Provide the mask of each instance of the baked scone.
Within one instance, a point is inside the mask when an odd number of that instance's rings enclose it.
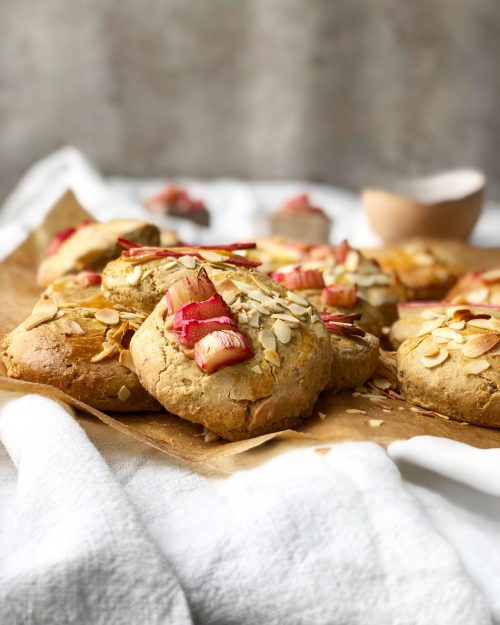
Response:
[[[472,305],[491,304],[500,306],[500,268],[477,273],[469,273],[460,278],[455,286],[450,290],[446,296],[446,300],[458,304],[468,304]]]
[[[283,237],[274,236],[270,237],[256,238],[256,248],[248,250],[246,255],[249,260],[260,263],[258,270],[264,273],[269,274],[283,266],[293,263],[300,263],[305,259],[311,246],[307,244],[287,239]]]
[[[253,271],[240,270],[214,271],[211,267],[203,266],[188,277],[175,283],[132,338],[130,349],[138,376],[145,388],[169,411],[185,419],[201,424],[224,439],[237,440],[297,426],[310,415],[318,395],[328,384],[331,372],[332,350],[328,332],[313,308],[296,303],[294,294],[263,275]]]
[[[129,367],[133,367],[127,347],[132,335],[144,316],[103,308],[95,309],[76,306],[59,307],[52,299],[46,297],[41,299],[34,308],[31,316],[6,336],[2,343],[2,357],[9,376],[23,380],[55,386],[71,396],[100,410],[125,412],[157,410],[161,407],[141,385],[135,373]]]
[[[443,251],[423,242],[415,241],[396,247],[389,248],[385,250],[377,251],[377,258],[383,270],[394,272],[405,289],[405,300],[409,301],[418,300],[444,300],[447,292],[456,281],[460,271],[452,259],[447,257]]]
[[[106,223],[86,222],[76,229],[70,228],[57,234],[54,238],[48,250],[48,256],[40,265],[37,276],[37,283],[44,287],[63,275],[80,272],[85,269],[101,270],[109,260],[117,257],[123,249],[117,243],[117,239],[121,238],[145,245],[158,245],[160,240],[160,231],[156,226],[143,221],[130,219],[115,219]]]
[[[400,389],[406,399],[425,408],[434,410],[456,420],[487,426],[500,426],[500,320],[486,314],[474,315],[469,309],[455,310],[451,317],[428,320],[416,337],[408,339],[401,344],[397,352],[397,366]]]
[[[210,275],[213,270],[232,269],[235,265],[254,267],[257,263],[235,255],[235,251],[256,247],[253,243],[214,247],[177,247],[167,248],[153,247],[133,248],[123,252],[120,258],[107,264],[102,275],[102,290],[109,299],[128,308],[146,313],[150,313],[163,296],[167,288],[178,280],[203,266]]]
[[[77,274],[72,274],[56,279],[53,283],[49,284],[41,296],[42,299],[50,298],[56,305],[71,304],[77,306],[88,308],[105,308],[110,306],[110,302],[104,295],[101,289],[101,275],[91,270],[85,270]]]
[[[332,333],[331,338],[333,351],[332,368],[328,389],[333,392],[338,392],[360,386],[372,377],[376,371],[379,359],[379,339],[371,334],[366,332],[363,336],[352,336]]]

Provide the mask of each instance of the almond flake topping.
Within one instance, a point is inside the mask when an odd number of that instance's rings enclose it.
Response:
[[[276,350],[276,339],[274,333],[269,329],[262,329],[258,335],[258,340],[261,344],[265,350]]]
[[[466,298],[468,303],[473,304],[479,304],[484,303],[488,300],[489,294],[489,289],[486,287],[480,287],[482,288],[475,289],[466,294]]]
[[[261,303],[271,303],[273,302],[273,298],[257,290],[249,290],[248,292],[248,296],[252,299],[257,301]]]
[[[231,280],[236,287],[242,292],[247,293],[252,289],[251,285],[250,285],[245,282],[240,281],[235,279],[231,279]]]
[[[433,337],[437,338],[441,338],[454,341],[457,343],[464,343],[465,339],[463,335],[456,331],[446,327],[434,329],[431,333]]]
[[[131,354],[129,350],[124,350],[120,352],[119,357],[119,363],[123,366],[127,368],[134,373],[136,373],[135,367],[132,358]]]
[[[300,325],[300,321],[295,317],[291,315],[276,313],[278,314],[273,314],[272,313],[271,318],[275,319],[279,319],[285,322],[293,327],[297,327]]]
[[[117,350],[116,346],[112,345],[103,349],[102,351],[95,355],[91,358],[91,362],[95,363],[106,359],[111,357],[115,354]]]
[[[74,321],[75,320],[66,319],[64,324],[63,329],[64,334],[70,336],[70,335],[81,336],[86,334],[78,322]]]
[[[298,317],[304,316],[306,314],[311,310],[310,307],[306,307],[293,303],[291,303],[288,307],[288,308],[292,314]]]
[[[222,262],[228,259],[227,258],[227,257],[212,251],[200,250],[199,253],[206,261],[215,263]]]
[[[258,328],[260,324],[260,316],[258,311],[254,310],[250,310],[247,314],[248,320],[249,325],[253,327]]]
[[[352,408],[348,409],[346,409],[344,413],[352,415],[357,414],[366,414],[366,411],[358,409]]]
[[[467,343],[462,348],[462,354],[469,358],[476,358],[488,352],[496,346],[500,341],[500,334],[479,334],[473,336],[467,340]]]
[[[49,298],[40,304],[35,306],[34,311],[28,319],[24,323],[25,329],[29,330],[47,321],[54,319],[58,313],[59,309],[52,299]]]
[[[119,312],[113,309],[105,309],[98,310],[95,314],[95,318],[100,322],[107,325],[117,325],[120,321],[120,317]]]
[[[247,312],[243,311],[242,311],[238,313],[238,324],[244,324],[248,323],[248,317]]]
[[[423,356],[429,357],[434,356],[438,354],[440,348],[434,343],[430,343],[423,347],[421,351]]]
[[[277,319],[272,326],[274,333],[279,341],[283,344],[287,344],[291,340],[292,336],[292,332],[290,328],[283,320]]]
[[[468,374],[477,375],[485,371],[490,368],[490,363],[484,359],[475,360],[467,364],[466,371]]]
[[[443,348],[439,350],[438,355],[430,357],[422,356],[420,360],[423,365],[427,368],[434,368],[445,362],[449,355],[448,350]]]
[[[296,293],[292,292],[293,291],[288,291],[286,296],[288,300],[289,300],[293,303],[306,307],[309,306],[309,302],[304,298]]]
[[[273,295],[274,294],[272,290],[258,278],[257,277],[252,275],[252,279],[257,287],[262,291],[267,294],[269,295]]]
[[[386,390],[390,388],[391,387],[391,383],[387,378],[383,377],[374,377],[372,381],[373,385],[377,388],[382,390]]]
[[[117,396],[120,401],[124,402],[131,397],[132,393],[131,392],[127,387],[123,385],[119,390]]]
[[[448,327],[451,329],[456,330],[460,330],[464,329],[465,325],[465,321],[463,320],[459,321],[455,321],[448,324]]]
[[[260,313],[264,315],[271,315],[270,311],[259,302],[252,300],[248,302],[247,301],[247,306],[251,309],[257,310]]]
[[[273,349],[265,349],[264,352],[264,356],[265,360],[278,367],[281,365],[279,356],[275,350]]]
[[[229,306],[234,303],[237,297],[238,293],[237,291],[231,290],[227,290],[225,291],[224,291],[222,295],[221,295],[225,303]]]
[[[185,255],[187,256],[181,256],[178,260],[178,262],[188,269],[194,269],[196,266],[196,258],[193,256],[189,256]]]
[[[131,272],[129,272],[125,279],[126,283],[133,286],[137,285],[140,281],[142,277],[142,273],[143,273],[141,265],[137,265],[135,266],[134,266]]]
[[[344,266],[347,272],[356,272],[359,266],[359,253],[355,250],[350,250],[347,254],[344,262]]]
[[[369,418],[368,423],[369,426],[374,428],[379,427],[385,423],[385,421],[381,419],[370,419]]]
[[[262,372],[263,374],[261,367],[258,365],[254,365],[256,366],[251,367],[251,371],[255,373],[255,374],[262,375]]]
[[[446,318],[447,317],[441,316],[436,318],[426,321],[421,327],[419,331],[416,335],[416,337],[419,337],[429,333],[436,329],[441,327]]]

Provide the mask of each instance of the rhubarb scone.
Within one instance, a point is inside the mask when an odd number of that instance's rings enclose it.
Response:
[[[258,272],[242,270],[211,271],[209,278],[206,266],[172,284],[154,310],[132,338],[130,349],[138,376],[145,388],[169,411],[183,418],[202,425],[224,439],[237,440],[297,426],[310,415],[318,395],[328,384],[331,372],[332,348],[328,332],[314,308],[299,301],[295,294]]]
[[[467,309],[459,309],[445,319],[429,320],[418,336],[408,339],[401,344],[397,353],[397,364],[399,384],[402,394],[411,402],[428,409],[436,411],[456,420],[487,426],[500,426],[500,320],[486,314],[475,314]]]
[[[465,274],[447,294],[446,299],[452,303],[473,305],[490,304],[500,306],[500,268],[482,272]]]
[[[6,336],[2,343],[2,357],[9,376],[31,382],[51,385],[58,388],[74,398],[84,402],[95,408],[106,411],[136,411],[157,410],[161,407],[141,385],[134,371],[128,347],[132,335],[142,321],[144,316],[108,308],[60,307],[51,299],[47,297],[41,299],[33,310],[31,316]]]
[[[77,228],[69,228],[56,234],[47,251],[47,257],[40,265],[37,276],[37,283],[44,287],[63,275],[79,272],[86,269],[102,270],[106,263],[120,254],[122,247],[117,243],[118,238],[144,245],[158,245],[160,238],[160,230],[155,226],[143,221],[128,219],[116,219],[106,223],[92,222],[84,222]]]
[[[56,279],[53,283],[49,284],[41,296],[42,300],[50,298],[54,303],[60,306],[71,305],[88,308],[105,308],[110,306],[110,302],[104,295],[100,287],[101,281],[101,275],[91,270],[85,270],[77,274],[72,274]]]
[[[345,243],[334,250],[328,249],[323,258],[313,259],[301,263],[284,266],[272,274],[272,278],[293,290],[316,290],[315,304],[321,302],[326,305],[341,308],[352,308],[359,302],[358,312],[362,312],[361,325],[374,334],[380,334],[383,321],[390,323],[396,316],[396,304],[404,298],[404,292],[393,274],[381,271],[376,263],[366,258],[357,250],[352,249]]]
[[[180,279],[198,270],[203,265],[209,274],[215,270],[232,269],[236,266],[253,267],[259,264],[234,253],[239,251],[254,248],[254,242],[217,247],[173,247],[169,248],[155,247],[132,247],[122,252],[121,257],[105,266],[102,277],[102,290],[109,299],[128,308],[146,313],[150,313],[163,296],[167,288]]]

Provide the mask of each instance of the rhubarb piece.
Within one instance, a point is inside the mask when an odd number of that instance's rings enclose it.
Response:
[[[320,316],[324,323],[332,321],[337,322],[350,323],[361,318],[362,314],[360,313],[351,313],[347,314],[341,313],[333,313],[319,312]]]
[[[237,326],[233,320],[227,316],[220,317],[202,320],[192,319],[184,322],[177,333],[179,337],[180,342],[184,345],[191,348],[195,346],[199,341],[212,332],[226,330],[238,330]]]
[[[324,288],[321,295],[322,302],[327,305],[350,308],[354,307],[357,301],[356,287],[353,285],[332,285]]]
[[[307,244],[323,244],[328,243],[331,221],[322,209],[312,204],[307,194],[301,194],[290,199],[277,211],[271,215],[271,230],[273,235],[277,235],[292,240],[300,241]]]
[[[165,188],[146,201],[146,208],[153,213],[189,219],[202,226],[208,226],[210,219],[209,213],[205,205],[202,201],[194,199],[189,195],[185,189],[174,185],[167,185]]]
[[[173,314],[179,310],[183,305],[192,302],[201,302],[209,298],[216,293],[215,287],[205,271],[203,267],[197,274],[184,277],[176,282],[166,290],[165,296],[167,301],[168,314]]]
[[[55,234],[46,252],[47,256],[51,256],[55,254],[59,249],[63,242],[69,238],[75,233],[77,229],[73,227],[70,227],[59,232]]]
[[[335,250],[334,255],[335,262],[338,264],[342,264],[344,263],[351,248],[347,240],[345,238],[337,247]]]
[[[141,248],[141,246],[137,243],[128,240],[122,237],[118,237],[117,240],[117,244],[124,249],[127,250],[134,248]]]
[[[192,302],[185,304],[175,313],[172,326],[174,330],[179,330],[186,321],[194,319],[197,320],[203,320],[221,317],[230,317],[232,313],[229,307],[218,293],[214,293],[210,298],[200,302]]]
[[[251,358],[254,354],[247,340],[241,333],[230,330],[219,330],[210,333],[196,343],[194,350],[195,360],[200,367],[205,373],[210,374],[223,367],[241,362]]]
[[[322,274],[320,271],[313,269],[309,270],[293,269],[293,270],[285,273],[279,272],[275,272],[271,275],[274,280],[283,284],[289,289],[296,290],[322,288],[325,286]]]
[[[90,269],[86,269],[79,273],[78,277],[82,285],[86,287],[88,286],[97,285],[101,284],[101,275],[98,273]]]

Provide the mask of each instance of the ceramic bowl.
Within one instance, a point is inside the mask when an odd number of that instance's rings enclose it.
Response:
[[[396,182],[388,189],[367,188],[362,191],[362,199],[369,221],[374,232],[387,242],[392,242],[417,236],[466,240],[470,235],[479,217],[484,200],[485,176],[479,171],[471,169],[461,169],[443,172],[423,178]]]

